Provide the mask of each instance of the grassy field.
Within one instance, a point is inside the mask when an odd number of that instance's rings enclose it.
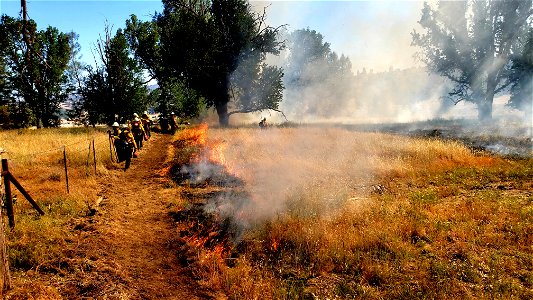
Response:
[[[175,167],[166,170],[176,181],[181,199],[168,199],[169,214],[175,219],[180,241],[188,246],[177,255],[204,285],[233,299],[529,299],[533,296],[533,158],[505,158],[470,149],[458,142],[357,131],[346,128],[235,128],[225,129],[196,126],[178,132],[175,137],[176,152]],[[70,255],[64,251],[71,246],[75,224],[89,212],[89,207],[99,196],[98,177],[116,176],[118,166],[111,162],[107,135],[104,130],[82,129],[0,131],[0,148],[6,149],[12,172],[47,213],[40,218],[23,197],[16,191],[15,215],[16,227],[8,232],[8,252],[16,285],[58,299],[57,291],[47,290],[46,282],[68,271]],[[66,192],[63,156],[64,147],[67,153],[70,193]],[[92,147],[94,138],[97,162],[95,175]],[[26,273],[33,273],[29,282]]]
[[[15,285],[30,285],[30,289],[42,289],[38,282],[24,282],[25,273],[42,271],[46,274],[57,274],[64,266],[61,262],[66,259],[65,246],[71,238],[71,230],[76,219],[87,214],[90,206],[94,204],[98,196],[97,176],[105,176],[109,169],[117,168],[111,164],[107,132],[103,129],[77,128],[59,128],[57,129],[23,130],[8,130],[0,131],[0,148],[7,152],[2,154],[2,158],[8,159],[9,168],[12,173],[45,212],[45,216],[39,216],[20,192],[13,187],[14,202],[15,228],[7,231],[7,246],[11,269],[14,276]],[[67,194],[64,158],[64,151],[66,152],[69,189]],[[96,156],[96,174],[94,160]]]
[[[181,227],[181,233],[191,246],[201,252],[195,266],[207,285],[222,290],[231,299],[461,299],[469,298],[531,299],[533,295],[533,159],[507,159],[471,150],[456,142],[373,133],[364,133],[336,128],[294,128],[259,130],[251,129],[209,129],[205,145],[209,150],[193,159],[199,167],[193,174],[205,173],[205,184],[182,183],[182,192],[188,199],[177,219],[183,220],[187,214],[204,221],[203,227],[193,223]],[[217,179],[213,173],[219,165],[225,166],[225,175],[240,179],[227,181]],[[184,142],[181,154],[187,156],[197,144]],[[195,133],[181,133],[184,140],[195,140]]]

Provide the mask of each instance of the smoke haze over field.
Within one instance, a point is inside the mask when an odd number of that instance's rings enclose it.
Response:
[[[291,32],[298,29],[308,28],[317,31],[323,35],[325,40],[331,44],[331,49],[338,54],[345,54],[350,58],[354,72],[365,68],[369,71],[381,72],[389,70],[390,67],[403,69],[418,66],[413,57],[415,49],[410,46],[411,42],[410,34],[417,25],[422,7],[424,1],[275,1],[271,2],[261,1],[251,1],[252,6],[260,13],[266,7],[267,24],[274,27],[287,24],[287,31]]]
[[[230,174],[242,180],[245,193],[223,193],[210,206],[224,216],[233,216],[245,227],[252,223],[272,218],[277,214],[297,208],[303,214],[318,214],[325,215],[338,209],[351,197],[361,196],[363,186],[371,180],[376,164],[382,164],[374,157],[379,153],[373,150],[374,145],[370,143],[360,144],[356,142],[359,135],[338,128],[322,129],[303,128],[259,130],[255,129],[210,129],[208,138],[216,144],[222,143],[224,147],[218,150],[223,153],[225,166]],[[305,205],[301,202],[302,198],[306,200]]]
[[[423,64],[415,59],[416,47],[411,46],[413,30],[421,31],[419,22],[424,1],[276,1],[272,2],[252,1],[252,5],[257,12],[266,11],[266,23],[271,26],[287,25],[284,31],[288,34],[300,29],[315,30],[324,37],[323,41],[330,44],[330,50],[340,56],[345,55],[349,58],[353,75],[340,78],[329,75],[330,69],[316,67],[308,68],[308,74],[303,78],[320,77],[313,84],[292,86],[290,77],[295,63],[287,60],[291,52],[290,47],[278,57],[270,57],[269,63],[283,67],[285,71],[285,92],[280,107],[290,121],[298,123],[322,122],[361,123],[405,122],[423,121],[438,118],[477,118],[476,108],[469,103],[456,105],[446,96],[451,90],[452,84],[439,75],[428,73]],[[498,95],[500,100],[495,102],[494,118],[524,119],[524,113],[513,109],[503,107],[501,99],[509,99]],[[273,122],[284,122],[282,116],[262,113]],[[525,126],[531,126],[531,120],[526,120]],[[289,41],[286,35],[283,40]]]
[[[287,35],[299,29],[315,30],[324,37],[323,42],[330,44],[330,50],[339,56],[346,55],[351,62],[351,74],[339,77],[329,76],[330,71],[326,66],[316,65],[307,69],[308,74],[302,74],[304,78],[319,77],[314,83],[297,87],[291,86],[291,78],[287,78],[299,62],[288,61],[291,51],[288,36],[282,38],[289,43],[288,49],[276,58],[271,58],[271,62],[285,68],[285,95],[280,107],[290,121],[299,122],[331,122],[354,123],[404,122],[425,120],[437,117],[444,111],[440,99],[444,92],[445,80],[438,76],[428,74],[414,58],[416,49],[411,46],[411,32],[417,28],[423,1],[353,1],[341,2],[319,1],[277,1],[270,3],[253,0],[252,4],[259,12],[266,6],[267,24],[274,27],[286,24]],[[284,121],[274,117],[273,121]]]

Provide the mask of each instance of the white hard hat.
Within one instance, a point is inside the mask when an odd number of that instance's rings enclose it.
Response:
[[[122,124],[121,127],[122,129],[126,129],[129,127],[125,124]]]
[[[112,127],[119,127],[119,126],[118,122],[114,122],[112,125]]]
[[[133,114],[134,117],[138,117],[138,114],[136,113]]]

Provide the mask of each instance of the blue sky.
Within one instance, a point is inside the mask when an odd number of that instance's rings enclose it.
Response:
[[[421,1],[382,0],[378,1],[251,1],[252,6],[261,11],[267,6],[268,24],[272,26],[287,24],[289,31],[304,28],[309,28],[320,32],[331,45],[332,50],[349,56],[352,62],[354,72],[364,67],[368,70],[383,71],[390,67],[405,68],[414,64],[412,57],[414,50],[410,45],[410,32],[416,27],[422,5]],[[90,63],[94,60],[91,51],[100,35],[103,35],[106,22],[113,26],[113,30],[124,27],[125,21],[133,13],[141,19],[149,20],[154,13],[162,11],[162,3],[158,0],[86,0],[82,1],[74,0],[55,1],[43,0],[27,0],[29,17],[36,21],[40,30],[50,25],[64,32],[74,31],[78,34],[84,62]],[[0,0],[0,13],[15,16],[20,15],[20,0]]]
[[[59,1],[37,0],[27,0],[27,4],[28,14],[30,18],[35,20],[39,29],[44,29],[49,26],[57,27],[61,32],[76,32],[79,36],[78,42],[80,43],[83,57],[81,59],[88,63],[93,62],[93,57],[91,51],[99,38],[99,34],[103,36],[106,22],[112,26],[114,32],[119,28],[125,27],[125,22],[131,14],[136,14],[141,20],[150,20],[155,11],[162,11],[162,5],[161,1],[152,0],[124,1],[111,0],[103,1],[86,0],[82,1],[73,0]],[[0,13],[12,16],[20,16],[20,0],[0,0]]]

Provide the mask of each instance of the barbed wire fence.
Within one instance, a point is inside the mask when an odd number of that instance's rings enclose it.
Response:
[[[12,285],[7,248],[4,220],[4,206],[6,210],[10,228],[14,228],[15,222],[13,211],[14,198],[10,186],[10,182],[15,185],[18,189],[41,215],[45,214],[38,205],[15,178],[8,166],[8,159],[16,175],[20,171],[26,182],[30,187],[34,184],[40,189],[50,188],[50,184],[40,184],[39,175],[33,172],[33,167],[40,172],[52,172],[44,177],[45,181],[52,178],[57,181],[61,181],[61,176],[57,176],[57,168],[62,166],[64,170],[66,193],[70,194],[69,177],[69,168],[74,171],[84,169],[85,176],[77,176],[81,183],[85,185],[87,176],[98,176],[97,162],[105,162],[105,154],[109,154],[108,160],[113,163],[113,153],[107,152],[107,142],[111,150],[111,141],[106,134],[106,138],[100,136],[88,138],[60,146],[22,154],[0,147],[0,160],[2,164],[0,171],[0,293],[9,290]],[[17,144],[13,139],[12,144],[14,150],[23,151],[27,148],[38,145],[26,145],[21,142]]]
[[[59,146],[28,153],[20,154],[5,148],[0,148],[0,158],[7,158],[15,172],[18,169],[28,169],[34,165],[45,164],[50,167],[48,171],[51,174],[43,177],[55,181],[59,181],[64,175],[65,187],[68,194],[71,190],[69,179],[69,175],[73,169],[79,170],[83,168],[86,176],[98,176],[98,171],[97,166],[99,161],[105,161],[104,151],[107,149],[109,141],[106,134],[106,138],[98,141],[96,137],[89,138]],[[62,174],[58,174],[57,167],[62,167]],[[42,167],[38,172],[43,172]],[[39,174],[42,178],[44,174]]]

